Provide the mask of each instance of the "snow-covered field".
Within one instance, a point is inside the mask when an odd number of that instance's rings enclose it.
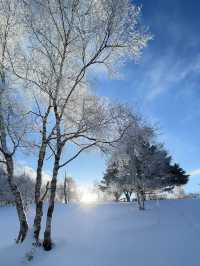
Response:
[[[55,214],[53,224],[53,238],[56,244],[53,250],[49,252],[31,246],[30,238],[22,245],[16,246],[13,241],[17,231],[17,223],[15,211],[14,207],[4,207],[0,208],[0,266],[16,266],[26,264],[41,266],[125,266],[200,266],[200,201],[198,200],[167,200],[169,201],[151,202],[147,202],[147,211],[138,211],[134,203],[109,203],[93,205],[56,205]],[[33,254],[33,259],[28,263],[26,253]],[[30,221],[34,215],[30,213]]]

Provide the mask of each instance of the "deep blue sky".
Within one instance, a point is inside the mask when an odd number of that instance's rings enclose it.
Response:
[[[199,191],[200,177],[200,98],[200,36],[199,32],[200,26],[200,1],[196,0],[135,0],[134,3],[138,4],[142,4],[142,23],[148,26],[154,37],[138,62],[128,62],[122,71],[124,76],[123,80],[110,80],[102,73],[97,74],[95,78],[95,85],[97,93],[118,101],[128,103],[145,116],[145,118],[157,124],[161,131],[160,140],[164,142],[166,147],[173,157],[173,159],[189,172],[193,171],[194,175],[190,178],[190,182],[187,186],[187,191]],[[102,156],[93,152],[82,155],[68,167],[67,173],[75,177],[78,182],[85,183],[89,183],[102,177],[105,165],[104,160]]]

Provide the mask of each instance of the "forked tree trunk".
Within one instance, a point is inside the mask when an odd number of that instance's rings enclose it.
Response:
[[[15,198],[15,202],[19,220],[20,224],[20,228],[18,236],[16,240],[16,243],[23,242],[26,237],[28,230],[28,225],[24,208],[20,192],[18,189],[17,185],[14,183],[13,176],[13,160],[11,155],[7,154],[8,155],[5,155],[7,170],[8,178],[8,182],[11,190]]]
[[[40,245],[39,238],[40,233],[41,229],[41,225],[43,213],[43,206],[44,196],[42,199],[41,195],[42,177],[42,171],[45,157],[46,153],[47,142],[46,133],[47,121],[51,106],[50,103],[48,107],[48,108],[43,118],[42,135],[41,145],[40,147],[38,161],[37,168],[37,172],[35,188],[35,206],[36,204],[34,223],[34,237],[36,241],[36,244]]]
[[[51,229],[52,219],[52,217],[54,209],[55,198],[56,194],[57,178],[59,167],[60,156],[61,150],[57,156],[55,156],[53,175],[51,182],[50,189],[50,193],[49,204],[47,213],[46,226],[44,234],[44,237],[43,246],[46,251],[48,251],[52,249]]]

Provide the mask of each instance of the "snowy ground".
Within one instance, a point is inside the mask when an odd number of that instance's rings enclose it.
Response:
[[[56,244],[52,251],[46,252],[41,249],[33,249],[29,238],[24,245],[18,246],[14,244],[13,239],[17,231],[17,223],[15,211],[14,207],[4,207],[0,208],[0,266],[16,266],[26,264],[37,266],[121,266],[129,265],[134,266],[200,266],[200,200],[176,201],[171,200],[158,202],[148,202],[146,211],[138,211],[134,203],[129,204],[123,203],[116,204],[112,203],[93,205],[56,205],[55,218],[53,222],[53,238]],[[27,262],[26,256],[27,252],[34,255],[33,261]],[[34,215],[30,214],[30,220]]]

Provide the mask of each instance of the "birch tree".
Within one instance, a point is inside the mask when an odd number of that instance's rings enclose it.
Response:
[[[41,136],[39,151],[38,170],[36,186],[36,203],[40,203],[41,174],[46,151],[47,148],[51,150],[54,160],[54,164],[51,185],[50,198],[43,246],[47,249],[51,249],[51,222],[53,211],[57,177],[59,169],[69,163],[78,156],[81,152],[98,144],[96,137],[86,136],[89,129],[91,133],[91,128],[85,128],[86,115],[81,115],[81,120],[77,120],[75,115],[78,109],[78,116],[86,111],[85,107],[91,99],[86,101],[83,96],[88,89],[87,78],[88,71],[98,65],[110,71],[117,61],[118,65],[128,58],[136,59],[151,38],[148,32],[142,29],[139,22],[140,8],[135,7],[129,0],[118,1],[108,0],[95,1],[89,0],[82,1],[76,0],[60,0],[30,1],[26,0],[25,5],[27,14],[24,17],[24,22],[29,35],[28,56],[22,60],[26,62],[15,74],[20,78],[26,80],[36,93],[38,103],[38,95],[42,95],[46,100],[45,108],[37,107],[37,116],[41,118],[42,123]],[[64,148],[67,143],[73,141],[80,148],[75,154],[65,162],[60,163]],[[38,240],[42,213],[42,205],[36,204],[35,236]],[[75,141],[78,137],[88,141],[81,145]],[[97,121],[97,113],[94,120],[91,115],[89,120]],[[97,128],[103,125],[101,117]],[[99,104],[96,111],[99,111]],[[91,113],[88,107],[87,112]],[[51,119],[47,120],[50,115]]]
[[[9,62],[9,57],[13,55],[19,41],[21,32],[19,22],[20,12],[19,1],[3,0],[0,3],[0,149],[2,160],[1,162],[6,166],[8,181],[11,190],[14,196],[18,216],[20,225],[20,228],[18,236],[16,240],[17,243],[21,242],[25,239],[28,229],[28,225],[20,192],[14,180],[14,162],[13,157],[20,145],[26,132],[25,128],[23,111],[17,102],[16,90],[13,83],[12,77],[12,73]]]
[[[0,151],[3,159],[4,160],[0,161],[6,165],[8,181],[11,190],[15,198],[15,202],[20,223],[20,231],[16,241],[17,243],[21,241],[22,243],[25,238],[28,228],[24,207],[22,199],[21,194],[16,183],[14,179],[14,161],[13,157],[18,149],[22,146],[23,139],[27,132],[26,124],[24,124],[24,117],[23,112],[21,113],[20,107],[16,103],[11,100],[11,97],[7,98],[9,89],[8,87],[4,87],[4,89],[1,88],[1,92],[0,99],[1,100],[0,107]]]

